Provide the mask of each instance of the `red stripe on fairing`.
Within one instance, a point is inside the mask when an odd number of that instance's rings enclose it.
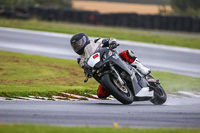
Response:
[[[97,58],[99,55],[97,54],[93,56],[93,59]]]

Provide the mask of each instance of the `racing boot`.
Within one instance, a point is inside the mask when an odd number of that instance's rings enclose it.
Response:
[[[146,75],[150,74],[151,70],[148,68],[142,65],[138,59],[136,58],[134,62],[130,65],[135,66],[136,66],[136,69],[144,75]]]

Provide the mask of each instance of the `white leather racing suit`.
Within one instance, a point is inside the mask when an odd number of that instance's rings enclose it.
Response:
[[[102,44],[103,38],[98,38],[92,41],[90,41],[90,43],[85,47],[84,52],[83,54],[78,57],[78,62],[80,67],[83,68],[85,63],[85,60],[89,58],[95,51],[100,44]]]
[[[78,63],[81,68],[84,68],[85,62],[85,60],[89,58],[95,51],[100,44],[101,46],[101,44],[106,46],[110,46],[110,45],[114,40],[116,43],[116,39],[114,38],[106,39],[100,38],[95,39],[94,41],[90,41],[90,42],[84,49],[84,53],[78,57],[78,60],[77,58]],[[138,70],[142,73],[146,75],[150,73],[151,72],[149,68],[144,67],[140,62],[135,56],[133,52],[130,50],[125,50],[121,52],[120,51],[119,55],[122,59],[130,64],[132,64],[132,65],[137,67]],[[104,39],[106,41],[104,42],[108,42],[107,43],[103,43]]]

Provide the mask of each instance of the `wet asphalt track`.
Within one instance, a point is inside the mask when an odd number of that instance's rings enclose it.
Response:
[[[117,100],[106,101],[100,100],[102,101],[0,101],[0,122],[13,123],[22,123],[26,122],[31,123],[37,123],[61,125],[74,126],[80,125],[81,126],[112,126],[113,122],[117,122],[119,126],[142,127],[183,127],[200,128],[200,97],[192,98],[169,98],[166,104],[162,106],[155,106],[148,102],[137,102],[130,105],[121,105]],[[119,48],[120,51],[126,49],[132,49],[143,63],[154,70],[157,70],[170,72],[197,77],[200,77],[200,50],[193,50],[185,48],[168,47],[142,43],[125,41],[119,41],[121,45]],[[0,50],[12,51],[17,52],[34,54],[52,57],[68,59],[76,59],[76,56],[71,49],[68,43],[71,35],[53,33],[18,30],[7,28],[0,28]]]
[[[153,105],[149,102],[137,102],[130,105],[123,105],[115,100],[83,101],[7,101],[0,101],[0,122],[11,123],[37,123],[57,125],[70,126],[99,126],[112,127],[114,122],[118,123],[120,127],[124,127],[124,126],[141,128],[146,127],[165,127],[188,128],[200,128],[200,102],[199,104],[200,97],[198,98],[169,98],[167,102],[161,106],[157,106]]]
[[[151,44],[143,43],[128,41],[118,41],[121,45],[118,47],[119,51],[126,50],[124,49],[129,49],[133,50],[135,54],[141,61],[144,64],[153,70],[163,71],[186,75],[197,77],[200,77],[200,50],[191,49],[174,47],[160,46]],[[0,27],[0,50],[12,51],[17,52],[34,54],[52,57],[68,59],[76,59],[77,55],[73,51],[70,46],[69,42],[71,35],[65,34],[54,33],[34,31],[14,29],[8,28],[4,28]]]

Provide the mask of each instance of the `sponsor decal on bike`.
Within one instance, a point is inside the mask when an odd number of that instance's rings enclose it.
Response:
[[[134,76],[132,74],[131,78],[133,81]]]
[[[109,54],[110,57],[112,54],[112,52],[110,50],[108,54]]]
[[[118,59],[120,57],[116,54],[112,56],[114,59]]]

